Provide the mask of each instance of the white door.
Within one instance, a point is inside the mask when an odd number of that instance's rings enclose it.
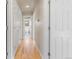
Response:
[[[51,26],[49,27],[51,27],[50,32],[51,33],[50,37],[50,41],[51,47],[50,45],[50,50],[51,56],[50,54],[50,59],[71,59],[72,49],[71,43],[72,45],[71,41],[72,43],[72,36],[71,38],[72,34],[72,28],[71,30],[72,26],[71,22],[72,23],[71,19],[72,17],[71,18],[72,12],[71,14],[72,10],[71,12],[72,7],[71,9],[71,2],[72,4],[71,0],[50,0],[50,22]]]

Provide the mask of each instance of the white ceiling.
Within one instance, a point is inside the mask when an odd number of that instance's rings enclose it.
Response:
[[[17,0],[17,2],[21,10],[23,15],[32,15],[36,4],[37,2],[37,0]],[[26,8],[26,4],[27,5],[31,6],[28,8]]]

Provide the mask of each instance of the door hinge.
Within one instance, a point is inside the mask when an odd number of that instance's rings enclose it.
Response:
[[[7,57],[8,56],[8,52],[6,52]]]
[[[48,28],[50,31],[50,26]]]
[[[8,1],[6,0],[6,5],[8,5]]]
[[[48,1],[48,4],[50,4],[50,1]]]
[[[8,31],[8,26],[6,26],[6,31]]]
[[[50,52],[48,52],[48,56],[50,56]]]

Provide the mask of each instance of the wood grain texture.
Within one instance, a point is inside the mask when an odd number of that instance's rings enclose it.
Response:
[[[35,43],[34,40],[30,39],[26,39],[28,40],[22,40],[17,49],[16,52],[14,59],[42,59],[40,52]]]

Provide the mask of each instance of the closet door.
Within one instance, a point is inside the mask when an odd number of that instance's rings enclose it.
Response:
[[[72,7],[71,4],[72,4],[71,0],[50,0],[50,25],[51,23],[50,28],[51,28],[50,31],[50,35],[51,33],[50,38],[50,46],[51,44],[50,50],[51,56],[50,54],[50,59],[72,59],[72,23],[71,25],[72,21],[72,18],[71,20],[72,16],[71,17],[72,13],[72,9],[71,11]]]

